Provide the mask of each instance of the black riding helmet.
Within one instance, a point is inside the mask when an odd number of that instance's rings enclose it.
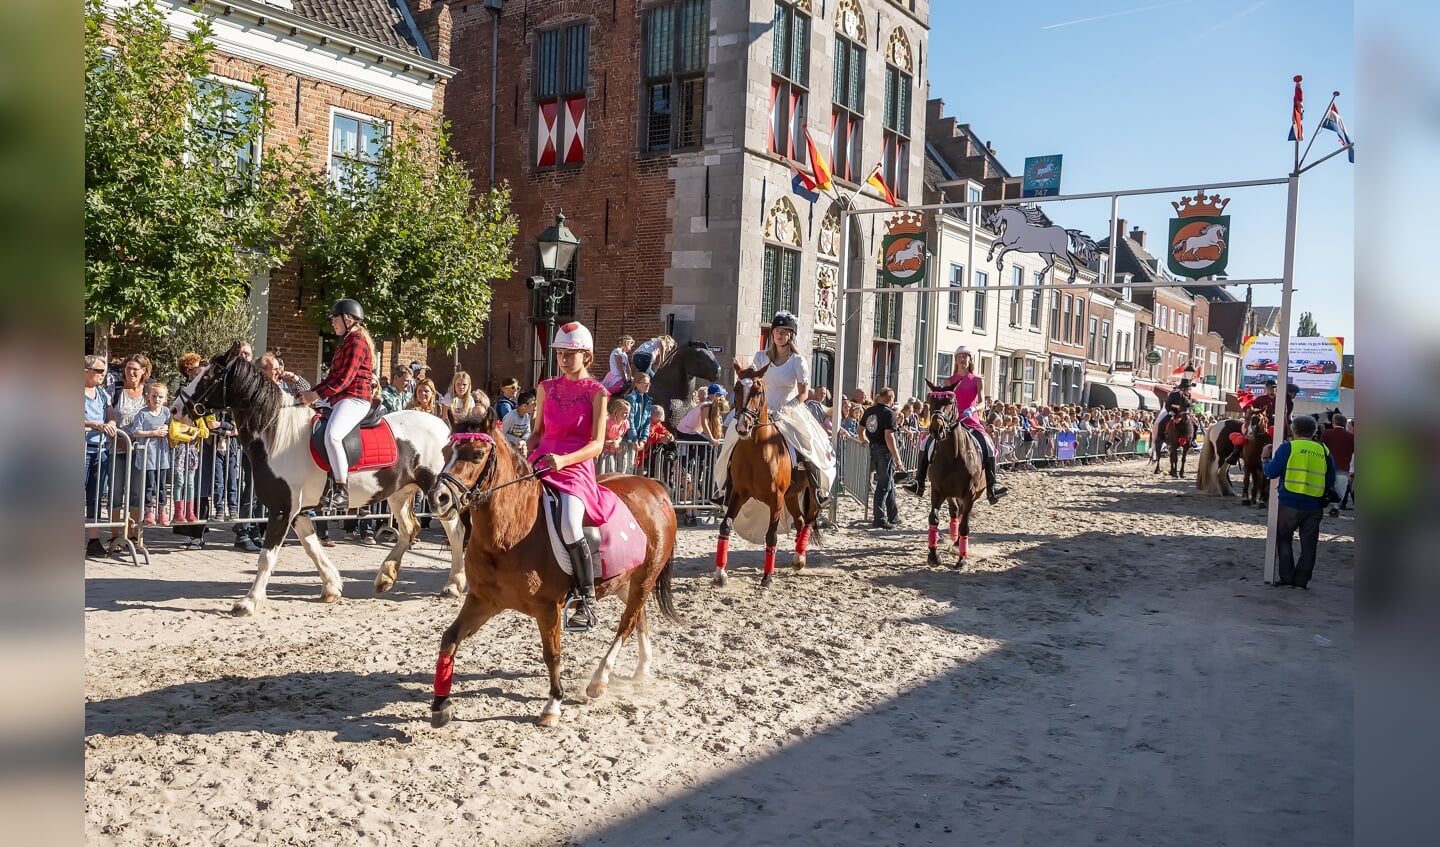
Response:
[[[1273,387],[1277,387],[1277,381],[1273,378],[1269,378],[1264,385],[1268,388]]]
[[[1176,389],[1183,392],[1192,388],[1192,383],[1187,379],[1182,378]]]
[[[773,317],[771,323],[771,329],[787,329],[798,333],[798,322],[795,315],[787,311],[779,311]]]
[[[349,298],[339,300],[335,303],[330,312],[330,317],[349,316],[358,321],[362,321],[365,319],[363,309],[357,301]]]

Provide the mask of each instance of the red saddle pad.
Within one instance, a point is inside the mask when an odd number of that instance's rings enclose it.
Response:
[[[398,460],[398,451],[394,435],[389,423],[382,419],[378,426],[358,430],[361,444],[360,456],[352,458],[350,472],[379,469],[394,465]],[[330,462],[323,448],[317,445],[316,439],[311,438],[310,451],[313,459],[322,470],[330,471]],[[312,420],[312,426],[321,419],[317,414]]]

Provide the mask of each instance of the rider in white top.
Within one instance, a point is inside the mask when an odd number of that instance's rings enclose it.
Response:
[[[793,345],[799,322],[789,311],[781,311],[772,318],[769,346],[755,355],[751,367],[758,368],[770,365],[765,375],[767,405],[784,437],[793,462],[798,457],[804,460],[805,471],[822,507],[827,503],[836,475],[836,458],[828,436],[804,404],[809,392],[809,372],[806,357]],[[727,421],[725,436],[715,462],[714,474],[718,494],[713,501],[724,504],[730,456],[739,437],[731,422]]]

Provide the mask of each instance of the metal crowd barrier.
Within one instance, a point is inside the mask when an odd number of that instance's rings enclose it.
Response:
[[[123,430],[118,430],[114,436],[104,437],[100,448],[92,455],[87,442],[86,468],[84,484],[84,527],[88,539],[91,530],[110,530],[109,548],[117,555],[123,550],[132,564],[139,566],[141,557],[149,564],[148,552],[134,542],[140,538],[128,506],[132,484],[137,476],[133,472],[131,436]],[[103,545],[107,539],[99,538]]]

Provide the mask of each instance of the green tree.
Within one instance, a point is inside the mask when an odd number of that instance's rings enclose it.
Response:
[[[239,301],[229,305],[205,311],[158,332],[146,334],[144,348],[152,361],[155,377],[171,385],[175,384],[180,376],[177,364],[178,356],[192,351],[207,359],[213,354],[224,351],[237,341],[255,342],[254,319],[248,301]]]
[[[315,177],[308,204],[301,214],[301,247],[307,288],[323,288],[325,295],[312,309],[312,318],[321,325],[333,300],[349,296],[363,303],[371,330],[378,337],[419,338],[452,350],[482,337],[491,299],[491,279],[509,276],[515,268],[509,252],[517,229],[507,185],[475,196],[466,168],[450,148],[446,131],[424,132],[409,124],[400,127],[375,153],[373,161]]]
[[[1300,314],[1296,336],[1299,337],[1319,337],[1321,334],[1311,312],[1305,311]]]
[[[298,163],[281,145],[269,145],[262,160],[251,155],[269,122],[263,79],[256,97],[210,82],[213,32],[206,18],[184,39],[174,39],[154,0],[144,0],[109,14],[99,0],[86,0],[84,51],[86,75],[85,128],[85,318],[97,326],[97,343],[103,347],[112,323],[128,323],[153,336],[202,313],[235,304],[245,297],[250,275],[277,267],[285,261]]]

